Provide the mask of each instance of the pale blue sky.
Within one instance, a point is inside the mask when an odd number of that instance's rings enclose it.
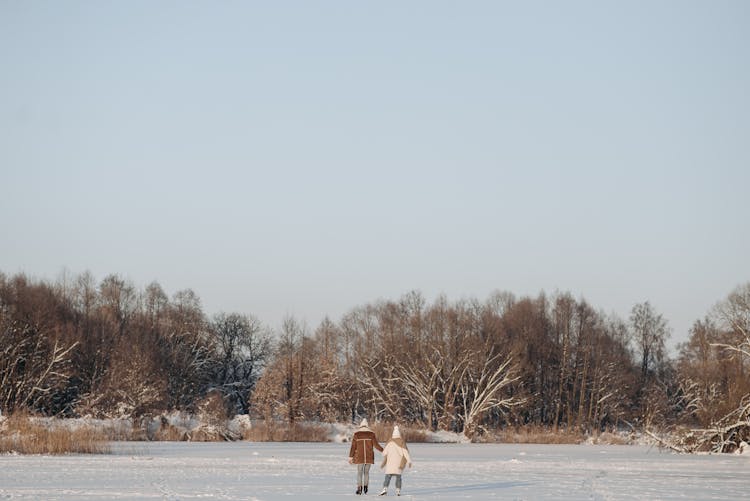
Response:
[[[157,279],[169,294],[188,287],[197,291],[207,312],[234,311],[252,314],[276,328],[285,314],[294,314],[314,328],[326,313],[336,320],[352,307],[418,289],[431,301],[442,292],[450,299],[484,298],[496,288],[522,295],[565,290],[625,319],[634,303],[650,300],[675,330],[670,344],[686,339],[689,326],[738,285],[750,281],[750,1],[511,2],[316,2],[0,1],[0,270],[53,280],[65,269],[75,274],[89,269],[98,280],[114,272],[142,287]]]

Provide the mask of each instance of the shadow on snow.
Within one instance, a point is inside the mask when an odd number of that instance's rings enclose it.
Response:
[[[487,483],[449,486],[421,489],[409,489],[407,494],[412,495],[427,495],[432,494],[457,493],[465,491],[491,490],[498,489],[503,489],[515,487],[533,485],[529,482],[494,482],[492,483]]]

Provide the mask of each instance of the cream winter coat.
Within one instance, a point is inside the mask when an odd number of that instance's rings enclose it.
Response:
[[[384,458],[380,468],[385,468],[385,474],[401,474],[404,468],[407,464],[411,467],[411,457],[404,441],[400,438],[393,438],[388,441],[382,453]]]

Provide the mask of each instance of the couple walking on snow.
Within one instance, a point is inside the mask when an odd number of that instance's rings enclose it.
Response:
[[[367,494],[368,490],[370,465],[374,464],[374,448],[378,449],[384,457],[380,468],[385,468],[385,477],[382,490],[379,495],[386,495],[392,477],[396,477],[396,496],[400,495],[402,484],[401,474],[406,465],[411,466],[411,458],[405,442],[400,433],[398,426],[394,426],[392,436],[384,448],[379,443],[374,432],[368,426],[368,421],[364,418],[352,438],[349,454],[349,463],[357,465],[357,487],[356,494]]]

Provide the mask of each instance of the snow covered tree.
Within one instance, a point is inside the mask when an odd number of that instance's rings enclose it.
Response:
[[[0,312],[0,366],[0,407],[4,412],[11,413],[17,409],[28,408],[37,409],[53,391],[62,389],[70,372],[70,352],[76,345],[65,346],[53,339],[34,326],[13,321]]]
[[[681,345],[678,366],[680,381],[684,392],[687,413],[696,419],[701,428],[685,430],[678,436],[678,440],[664,443],[673,449],[687,452],[700,451],[730,452],[741,446],[742,442],[750,442],[750,380],[748,376],[750,361],[750,282],[732,291],[726,299],[718,303],[704,320],[694,323],[689,341]]]
[[[750,282],[735,289],[728,297],[714,308],[713,314],[724,330],[729,335],[726,342],[713,343],[714,345],[741,355],[743,363],[750,361]]]
[[[728,452],[735,450],[743,442],[750,442],[750,382],[747,375],[750,362],[750,282],[737,288],[723,301],[714,308],[713,315],[723,332],[722,340],[711,344],[725,352],[728,356],[726,360],[736,381],[727,397],[730,402],[734,403],[734,408],[715,422],[711,429],[710,442],[713,450]]]
[[[71,363],[71,353],[79,343],[65,340],[67,332],[61,317],[66,317],[66,309],[52,288],[46,284],[32,284],[22,275],[9,282],[5,282],[4,277],[0,276],[0,315],[0,411],[7,413],[22,409],[38,411],[56,412],[60,410],[57,399],[63,391],[74,368]]]
[[[510,408],[521,403],[520,399],[510,394],[505,392],[506,388],[518,379],[511,357],[504,357],[499,353],[494,355],[491,351],[483,350],[474,352],[467,351],[457,365],[464,368],[457,373],[456,383],[459,389],[460,406],[461,410],[460,415],[464,434],[470,438],[474,436],[484,415],[489,411],[496,409]]]
[[[214,383],[217,389],[229,400],[229,410],[244,413],[248,413],[248,403],[247,398],[255,385],[270,353],[270,334],[255,317],[245,315],[220,313],[216,315],[210,327],[210,331],[217,354],[214,370]]]
[[[725,351],[716,345],[722,340],[721,332],[714,319],[707,317],[705,319],[696,321],[691,328],[689,340],[679,346],[679,355],[677,361],[677,368],[686,401],[685,412],[697,421],[699,425],[706,427],[733,409],[735,405],[726,398],[729,389],[726,383],[730,382],[723,359],[726,359]]]

